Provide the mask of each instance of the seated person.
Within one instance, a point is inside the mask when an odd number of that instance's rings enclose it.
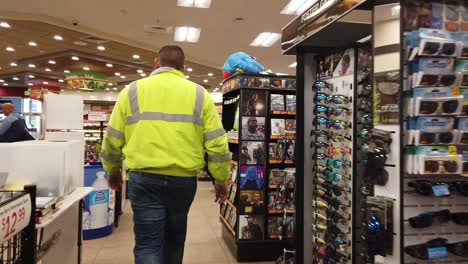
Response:
[[[24,119],[20,114],[15,112],[14,104],[8,103],[3,103],[2,106],[2,112],[7,117],[3,119],[0,124],[0,142],[14,142],[30,140],[35,140],[29,133]]]

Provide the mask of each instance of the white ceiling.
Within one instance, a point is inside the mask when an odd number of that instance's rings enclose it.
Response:
[[[272,48],[249,47],[250,42],[261,32],[281,32],[282,27],[292,20],[293,16],[279,14],[283,7],[287,4],[288,0],[239,0],[235,1],[221,0],[213,0],[210,9],[204,9],[177,7],[176,0],[141,0],[137,1],[119,0],[41,0],[18,0],[12,1],[0,0],[0,18],[33,19],[55,24],[98,36],[157,51],[163,45],[173,43],[173,34],[147,33],[143,31],[143,25],[150,24],[165,26],[189,26],[198,27],[202,29],[199,43],[176,43],[184,48],[189,59],[195,62],[221,69],[228,55],[238,51],[244,51],[256,57],[267,68],[277,72],[295,74],[295,69],[287,66],[295,61],[295,57],[282,55],[279,40]],[[232,22],[235,17],[242,17],[246,21],[238,23]],[[72,26],[72,20],[80,21],[78,26]]]

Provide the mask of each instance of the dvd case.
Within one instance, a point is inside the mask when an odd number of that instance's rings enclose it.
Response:
[[[286,95],[286,111],[293,113],[296,113],[296,95]]]
[[[273,119],[275,118],[271,119],[271,136],[276,138],[278,137],[285,136],[286,132],[285,127],[285,120],[283,119]]]
[[[284,221],[283,217],[277,216],[269,216],[268,221],[268,238],[271,239],[282,239],[283,237],[283,233]]]
[[[265,117],[251,117],[243,116],[242,119],[242,140],[264,140],[265,138]]]
[[[285,100],[284,95],[276,94],[271,94],[270,97],[270,108],[272,112],[277,111],[285,111]]]
[[[268,205],[267,207],[269,212],[272,213],[277,212],[281,212],[284,210],[285,206],[285,199],[283,191],[282,191],[278,189],[277,190],[271,191],[268,194]]]
[[[271,81],[271,88],[273,88],[278,89],[283,88],[283,83],[282,79],[276,79],[272,78]]]
[[[266,111],[267,95],[266,91],[252,90],[243,90],[242,93],[242,110],[241,112],[243,116],[264,116],[266,115]]]
[[[287,172],[285,170],[275,169],[271,169],[269,175],[269,184],[271,188],[277,188],[280,186],[285,185],[285,181],[287,176]]]
[[[259,78],[260,86],[260,88],[270,88],[270,78]]]
[[[264,238],[264,215],[240,215],[239,218],[238,230],[239,232],[239,239],[242,240],[263,240]]]
[[[244,165],[246,164],[251,165],[263,165],[265,162],[265,149],[264,144],[266,144],[262,141],[244,141],[243,143],[242,141],[241,154],[241,164]]]
[[[285,163],[286,161],[289,163],[294,163],[295,161],[295,140],[291,139],[288,139],[286,142],[285,149],[286,147],[285,156]]]
[[[243,190],[241,191],[240,192],[240,196],[238,205],[238,209],[240,214],[253,214],[255,215],[260,214],[264,214],[265,212],[265,207],[264,202],[263,191],[257,191]]]
[[[294,119],[286,119],[285,122],[285,130],[287,134],[295,134],[296,132],[296,120]]]
[[[265,167],[263,166],[252,166],[243,165],[241,166],[240,185],[240,189],[243,190],[262,190],[264,186],[265,180]]]

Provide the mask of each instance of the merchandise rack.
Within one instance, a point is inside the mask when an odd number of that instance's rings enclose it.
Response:
[[[459,68],[451,69],[446,73],[427,71],[419,63],[417,70],[409,60],[416,61],[428,57],[443,63],[441,59],[455,56],[458,45],[447,55],[450,49],[441,50],[456,42],[463,47],[463,59],[467,61],[468,33],[468,23],[460,17],[468,10],[467,1],[417,0],[413,1],[371,0],[343,0],[339,1],[318,1],[283,29],[282,43],[283,53],[297,55],[297,87],[298,91],[297,124],[297,182],[296,217],[297,224],[295,245],[296,251],[296,263],[324,263],[312,249],[317,244],[313,236],[314,211],[313,206],[316,173],[313,168],[317,161],[313,159],[314,149],[308,147],[317,140],[309,135],[314,117],[313,92],[312,87],[323,67],[319,59],[325,55],[350,48],[369,50],[372,57],[370,80],[373,96],[368,99],[374,107],[371,111],[374,120],[367,127],[371,132],[368,139],[360,138],[363,129],[359,104],[359,84],[354,91],[353,137],[352,212],[352,244],[349,258],[327,263],[385,263],[390,264],[413,263],[468,263],[468,257],[455,256],[451,243],[468,241],[466,225],[453,223],[453,215],[450,221],[434,221],[430,227],[418,229],[410,224],[409,219],[426,212],[436,212],[445,209],[455,212],[468,212],[468,197],[445,186],[430,189],[433,195],[426,196],[420,195],[407,185],[409,181],[426,180],[441,182],[467,181],[467,168],[459,172],[446,173],[454,162],[465,164],[468,159],[468,144],[462,144],[457,141],[444,144],[436,143],[429,146],[430,155],[425,155],[410,139],[421,133],[437,133],[416,127],[413,120],[426,114],[415,113],[415,117],[409,117],[410,110],[406,102],[411,102],[411,94],[417,93],[413,109],[419,109],[423,92],[414,89],[430,89],[438,88],[429,100],[436,101],[440,110],[432,112],[433,122],[442,122],[442,106],[442,102],[449,100],[442,93],[452,88],[456,90],[460,88],[460,93],[454,92],[452,96],[465,95],[461,100],[466,109],[467,101],[466,84],[460,86],[458,80],[450,84],[442,84],[441,76],[458,74]],[[441,30],[437,32],[437,38],[425,36],[415,44],[406,40],[422,27]],[[444,125],[452,136],[458,133],[455,129],[465,132],[461,125],[466,114],[458,115],[451,112],[443,116],[455,119],[454,125]],[[426,160],[437,160],[438,168],[435,173],[417,172],[416,159],[426,166]],[[370,159],[376,157],[378,147],[385,150],[384,159],[377,173],[369,169]],[[439,78],[435,84],[419,84],[412,71],[435,75]],[[407,246],[424,245],[421,251],[427,260],[410,256]],[[448,166],[437,159],[446,146],[450,146]],[[417,54],[417,50],[407,48],[408,43],[430,55],[419,54],[415,59],[408,59],[411,54]],[[439,44],[439,49],[431,53],[423,38],[428,42]],[[388,172],[388,181],[381,182],[376,178],[383,171]],[[437,237],[446,238],[448,242],[435,241],[432,245],[423,244]],[[376,217],[383,228],[371,229]],[[367,152],[362,149],[366,141],[372,145]],[[468,67],[465,66],[461,71],[466,77]],[[360,74],[356,74],[355,84],[359,83]],[[451,196],[438,197],[449,191]],[[383,212],[384,217],[380,219],[377,212]],[[466,184],[461,190],[468,193]],[[454,64],[459,65],[459,54]],[[377,143],[377,138],[386,140]],[[441,140],[439,134],[434,140]],[[461,131],[457,139],[461,140]]]
[[[295,120],[295,111],[287,111],[286,104],[286,95],[295,95],[295,77],[289,76],[238,74],[226,79],[223,83],[223,125],[225,129],[230,130],[236,128],[239,132],[238,140],[232,137],[228,140],[230,151],[234,153],[231,172],[232,176],[229,181],[230,191],[229,196],[233,198],[220,208],[220,219],[224,226],[222,233],[224,239],[238,261],[261,261],[276,260],[283,252],[283,248],[292,248],[292,239],[285,236],[281,239],[269,235],[268,228],[269,219],[273,217],[282,217],[286,220],[294,216],[296,210],[268,210],[268,192],[278,189],[276,185],[269,186],[269,175],[271,170],[292,168],[296,165],[291,161],[287,164],[283,162],[279,163],[270,163],[269,154],[269,146],[279,140],[287,141],[286,136],[276,137],[271,137],[270,123],[272,118]],[[241,172],[244,174],[250,167],[255,167],[256,171],[262,173],[263,181],[260,188],[248,188],[242,189]],[[263,138],[252,138],[248,140],[242,137],[243,126],[248,118],[254,118],[259,120],[259,127],[263,127]],[[245,203],[241,206],[241,192],[244,194],[248,193],[253,198],[258,192],[263,198],[263,205],[260,212],[256,211],[247,212]],[[263,148],[261,162],[246,162],[242,157],[243,148],[247,146],[249,141],[254,146],[260,144]],[[261,227],[262,232],[261,239],[243,239],[243,231],[250,235],[251,233],[242,228],[240,221],[247,223],[247,218],[252,218],[254,223]],[[284,111],[270,111],[270,94],[283,96],[284,102]],[[256,114],[249,114],[242,110],[246,109],[247,100],[256,93],[259,97],[261,106],[255,108]],[[280,190],[285,194],[294,191],[291,185]],[[272,87],[274,81],[280,84],[276,89]],[[286,83],[293,84],[290,89],[285,89]],[[249,84],[249,80],[256,81]],[[292,140],[293,136],[288,138]]]

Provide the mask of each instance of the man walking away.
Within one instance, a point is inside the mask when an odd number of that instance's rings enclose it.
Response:
[[[109,186],[114,189],[119,189],[122,183],[121,170],[122,157],[125,157],[126,166],[129,171],[129,196],[134,214],[135,251],[135,264],[182,264],[187,226],[187,216],[196,192],[197,170],[204,168],[204,155],[206,150],[208,157],[208,167],[215,180],[216,202],[224,203],[228,194],[226,182],[230,172],[230,163],[231,157],[228,147],[227,138],[210,94],[201,86],[187,80],[184,75],[185,65],[184,51],[179,46],[165,46],[159,52],[159,56],[155,61],[155,70],[149,77],[130,83],[120,94],[110,119],[100,156],[103,162],[104,167],[109,174]]]
[[[2,113],[6,116],[0,123],[0,142],[17,142],[21,141],[34,140],[34,139],[29,133],[24,118],[20,114],[16,112],[14,105],[11,103],[3,103],[1,109],[2,107]]]

